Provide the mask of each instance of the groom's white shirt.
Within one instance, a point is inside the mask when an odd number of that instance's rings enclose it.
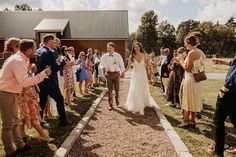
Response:
[[[100,68],[107,68],[109,72],[118,72],[122,73],[125,69],[124,64],[124,62],[120,54],[116,52],[113,52],[111,56],[109,53],[104,54],[101,59]]]

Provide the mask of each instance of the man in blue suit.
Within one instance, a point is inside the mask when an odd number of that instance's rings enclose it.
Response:
[[[43,41],[43,46],[38,49],[37,52],[37,60],[36,64],[38,69],[37,73],[40,73],[46,67],[51,67],[52,74],[49,77],[39,84],[40,90],[39,96],[40,98],[40,105],[41,109],[42,109],[40,113],[42,118],[43,116],[44,110],[45,108],[48,95],[55,100],[59,117],[60,123],[59,121],[59,126],[64,126],[68,125],[68,122],[66,118],[64,103],[64,99],[60,91],[58,81],[57,73],[59,69],[60,65],[58,64],[57,63],[54,54],[54,49],[53,51],[55,39],[54,35],[48,34],[44,36]]]

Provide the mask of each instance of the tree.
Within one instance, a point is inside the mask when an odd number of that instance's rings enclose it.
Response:
[[[234,21],[234,17],[232,17],[224,24],[230,28],[236,29],[236,22]]]
[[[162,47],[167,47],[173,50],[174,49],[176,48],[176,44],[175,39],[176,41],[175,32],[175,27],[166,21],[163,21],[158,25],[157,30],[157,35],[158,39],[157,40],[157,44],[159,48]]]
[[[137,41],[137,36],[135,32],[133,34],[132,32],[129,36],[129,38],[126,43],[128,45],[126,45],[128,50],[131,51],[132,48],[132,44],[136,41]]]
[[[157,51],[157,41],[156,28],[158,20],[158,17],[156,13],[152,10],[145,12],[141,19],[141,24],[138,28],[137,35],[137,40],[142,43],[143,47],[147,53],[151,53],[153,51]]]
[[[202,43],[204,47],[205,51],[206,54],[210,55],[215,54],[219,54],[222,56],[229,56],[233,54],[235,50],[235,44],[234,34],[234,30],[226,25],[220,24],[217,21],[216,25],[211,22],[203,22],[199,25],[199,29],[202,35]]]
[[[42,8],[38,8],[37,12],[38,11],[43,11],[43,9]]]
[[[31,5],[30,7],[29,5],[25,3],[23,4],[19,4],[15,5],[15,11],[32,11]]]
[[[6,8],[2,11],[12,11],[10,9]]]
[[[176,40],[179,45],[179,46],[183,46],[184,42],[184,38],[191,32],[200,30],[199,29],[199,27],[198,27],[200,23],[201,22],[193,20],[189,19],[191,20],[184,21],[179,24],[177,28],[176,35]]]

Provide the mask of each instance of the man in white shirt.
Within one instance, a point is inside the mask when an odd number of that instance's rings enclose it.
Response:
[[[115,99],[116,97],[116,103],[118,107],[119,105],[119,97],[120,77],[124,77],[124,73],[123,73],[125,69],[124,64],[124,62],[120,54],[116,52],[114,52],[115,48],[115,44],[113,42],[109,42],[107,45],[107,53],[102,56],[100,65],[105,71],[105,76],[107,80],[108,92],[108,101],[110,106],[109,110],[112,110],[113,108],[113,102],[112,95],[113,89],[115,90],[116,94]]]

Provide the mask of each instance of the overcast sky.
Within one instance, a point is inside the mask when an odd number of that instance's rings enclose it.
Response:
[[[140,23],[140,17],[147,11],[151,9],[155,10],[158,14],[159,18],[159,21],[168,20],[172,24],[176,26],[182,21],[192,19],[203,21],[210,21],[224,23],[231,17],[236,17],[236,0],[0,0],[0,11],[7,7],[12,10],[16,4],[26,3],[35,8],[41,8],[46,11],[51,10],[129,10],[129,31],[132,32],[136,31],[138,26]]]

